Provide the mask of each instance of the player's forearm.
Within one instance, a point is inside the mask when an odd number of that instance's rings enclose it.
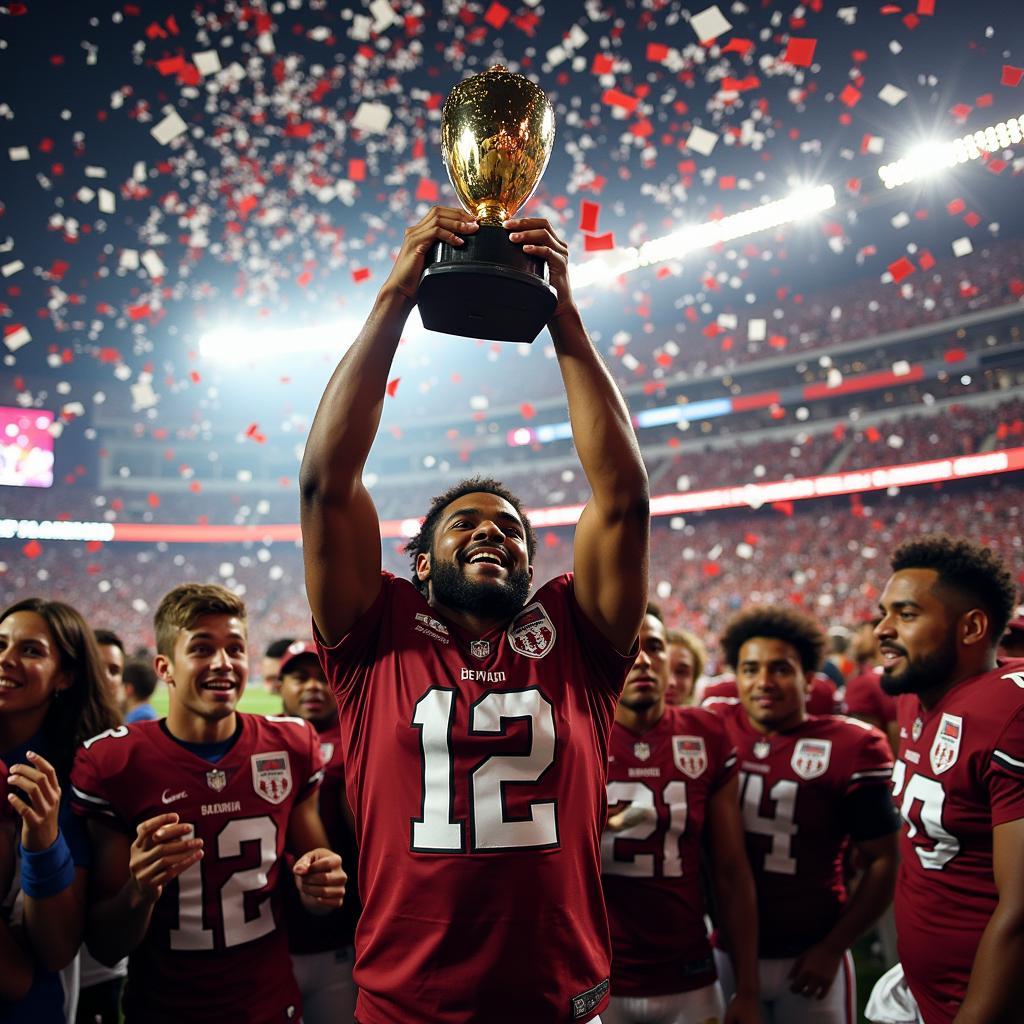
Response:
[[[626,405],[608,370],[587,334],[577,309],[573,306],[549,324],[566,392],[574,444],[595,500],[600,507],[610,510],[617,508],[631,512],[639,502],[646,505],[648,498],[647,474]]]
[[[83,884],[70,887],[57,894],[41,899],[26,896],[24,903],[25,930],[37,960],[49,971],[61,970],[69,964],[78,953],[82,940],[84,928],[84,879]]]
[[[840,955],[852,947],[857,940],[876,922],[892,901],[897,871],[897,863],[895,858],[878,857],[869,863],[848,900],[838,921],[822,943]]]
[[[1019,1019],[1020,1006],[1024,1006],[1024,974],[1021,969],[1024,964],[1024,908],[1009,909],[1002,904],[998,904],[984,931],[976,953],[965,1000],[954,1020],[954,1024],[1009,1024]]]
[[[113,966],[141,944],[149,928],[154,904],[141,896],[133,882],[129,881],[116,896],[94,903],[87,914],[85,942],[93,957],[104,966]]]
[[[390,368],[408,316],[413,304],[405,295],[388,288],[380,293],[362,330],[335,370],[323,394],[307,439],[300,472],[301,493],[347,487],[359,478],[377,431],[382,413]]]
[[[736,992],[741,995],[756,995],[759,987],[758,976],[757,945],[758,941],[757,924],[756,893],[751,872],[747,862],[718,864],[714,871],[714,885],[719,919],[717,923],[725,934],[736,982]]]

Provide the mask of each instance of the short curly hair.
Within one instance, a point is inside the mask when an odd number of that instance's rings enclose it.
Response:
[[[984,547],[965,538],[941,534],[932,534],[906,541],[898,546],[891,557],[890,564],[894,572],[909,569],[930,569],[937,573],[939,583],[959,593],[967,607],[980,607],[985,611],[990,623],[989,637],[994,646],[1001,638],[1016,608],[1017,590],[1013,575],[1003,560],[988,547]]]
[[[421,554],[429,554],[432,550],[436,529],[442,513],[447,506],[465,495],[479,492],[490,493],[508,502],[515,510],[523,524],[529,561],[532,565],[537,546],[536,535],[519,498],[497,480],[487,477],[475,476],[461,481],[433,499],[417,533],[405,545],[404,552],[409,556],[412,570],[412,581],[423,594],[427,593],[428,586],[427,581],[420,581],[416,573],[416,559]]]
[[[779,639],[789,644],[797,651],[803,672],[808,677],[819,669],[823,661],[827,643],[826,637],[820,626],[811,616],[795,608],[764,605],[752,607],[742,610],[730,619],[719,639],[727,663],[735,669],[738,663],[740,650],[747,641],[756,637]]]

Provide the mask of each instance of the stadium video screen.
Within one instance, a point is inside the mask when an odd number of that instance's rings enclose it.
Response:
[[[35,409],[24,409],[0,406],[0,486],[49,487],[53,484],[53,468],[54,464],[53,441],[50,430],[55,415],[51,412]]]

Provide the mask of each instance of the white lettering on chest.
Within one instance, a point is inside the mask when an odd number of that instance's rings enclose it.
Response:
[[[462,681],[466,681],[488,683],[501,683],[506,682],[506,671],[478,670],[466,668],[462,668],[460,677]]]

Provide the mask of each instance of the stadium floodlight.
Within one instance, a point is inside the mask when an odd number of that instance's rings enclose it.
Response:
[[[355,339],[362,327],[362,318],[347,317],[339,321],[308,326],[277,329],[265,327],[256,329],[239,326],[229,326],[215,329],[202,335],[199,341],[199,355],[206,360],[237,365],[256,360],[264,361],[276,358],[289,359],[298,354],[332,352],[340,358]],[[425,331],[417,309],[413,309],[402,336],[409,340],[419,337]]]
[[[877,173],[887,189],[893,189],[963,163],[979,159],[984,155],[996,153],[1024,141],[1024,115],[972,132],[947,142],[929,142],[914,147],[902,158],[881,167]]]
[[[831,185],[802,187],[784,198],[723,218],[681,228],[665,236],[648,241],[638,248],[623,249],[606,257],[589,261],[574,268],[572,276],[573,288],[580,288],[607,281],[623,273],[672,259],[725,242],[793,223],[802,222],[836,205],[835,192]]]

